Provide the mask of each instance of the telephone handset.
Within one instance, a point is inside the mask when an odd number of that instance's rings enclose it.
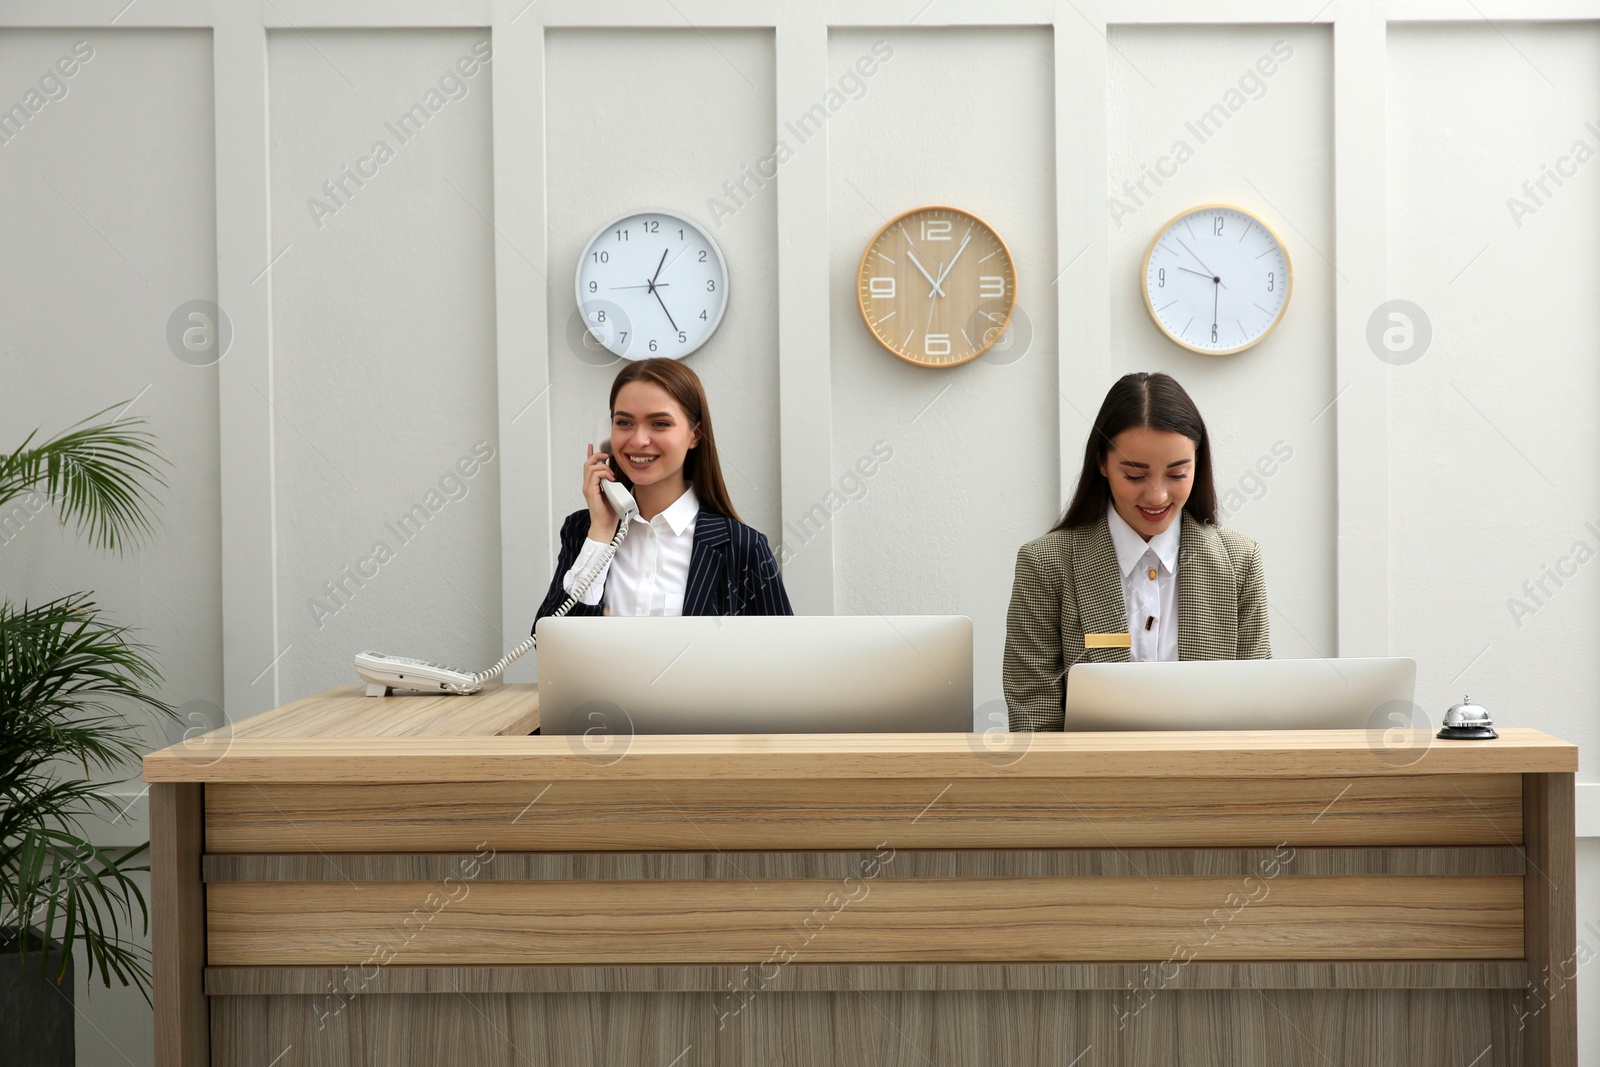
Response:
[[[621,521],[638,515],[638,507],[632,495],[617,479],[600,479],[599,486],[608,503]],[[607,467],[615,474],[615,470],[611,462],[612,448],[610,439],[603,439],[594,446],[594,453],[607,455],[608,459]]]
[[[624,523],[638,515],[638,507],[633,497],[625,487],[618,481],[602,479],[599,485],[608,503]]]
[[[438,663],[388,655],[368,650],[354,656],[354,667],[366,685],[367,696],[384,696],[393,690],[414,690],[419,692],[464,695],[477,692],[500,675],[509,665],[535,647],[537,637],[531,635],[487,671],[476,673],[464,672]],[[639,514],[635,499],[618,480],[600,479],[600,488],[607,502],[619,518],[618,528],[611,542],[586,572],[578,577],[568,598],[550,617],[563,616],[576,604],[613,557],[627,533],[630,521]],[[608,441],[596,447],[596,451],[609,452]]]

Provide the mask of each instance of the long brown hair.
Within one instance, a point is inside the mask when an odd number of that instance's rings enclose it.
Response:
[[[1090,525],[1105,516],[1112,499],[1108,479],[1099,469],[1117,435],[1130,428],[1147,428],[1178,433],[1195,443],[1196,459],[1192,488],[1183,510],[1202,523],[1215,525],[1217,504],[1209,438],[1204,422],[1191,398],[1175,379],[1164,373],[1133,372],[1122,377],[1108,391],[1086,442],[1082,469],[1072,501],[1054,531]]]
[[[683,411],[692,429],[698,430],[700,441],[687,452],[684,463],[684,478],[692,484],[702,508],[741,522],[733,506],[721,471],[709,409],[702,382],[694,371],[680,361],[664,358],[652,358],[630,363],[623,367],[611,386],[608,409],[614,413],[618,392],[629,382],[643,381],[657,386],[669,394]],[[634,485],[617,463],[611,467],[618,481],[632,493]]]

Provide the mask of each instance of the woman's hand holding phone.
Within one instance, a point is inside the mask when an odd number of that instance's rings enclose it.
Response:
[[[591,443],[587,448],[588,454],[583,467],[583,491],[591,517],[588,539],[608,544],[615,535],[619,522],[619,517],[606,499],[600,487],[601,480],[615,480],[615,476],[609,465],[609,455],[603,452],[597,452]]]

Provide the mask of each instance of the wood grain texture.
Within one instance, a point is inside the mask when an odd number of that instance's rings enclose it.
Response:
[[[1522,875],[1526,869],[1522,852],[1513,846],[1495,847],[1361,849],[1298,848],[1287,858],[1271,849],[1230,849],[896,850],[893,863],[880,867],[877,878],[968,878],[1119,876],[1245,876],[1276,867],[1285,875]],[[873,853],[861,851],[804,851],[800,852],[500,853],[477,874],[475,881],[589,880],[842,879],[856,874]],[[438,881],[459,873],[473,854],[453,853],[395,854],[299,854],[206,855],[204,869],[206,882],[328,881],[371,882]]]
[[[891,353],[912,364],[925,367],[951,367],[974,359],[990,348],[1006,329],[1016,302],[1015,272],[1011,255],[1000,235],[986,222],[963,209],[934,205],[911,209],[886,223],[865,248],[858,270],[857,305],[872,335]],[[918,265],[917,256],[929,256],[929,262]],[[925,319],[920,309],[931,302]]]
[[[214,966],[359,964],[373,960],[409,964],[662,963],[757,963],[788,950],[812,962],[929,962],[1165,960],[1178,953],[1200,959],[1510,959],[1523,955],[1523,879],[1516,877],[1413,877],[1144,878],[875,880],[866,872],[854,879],[699,882],[212,883],[207,889],[209,963]]]
[[[1525,776],[1525,807],[1528,822],[1527,869],[1525,876],[1526,947],[1529,981],[1521,1016],[1527,1063],[1564,1067],[1576,1067],[1578,1061],[1576,980],[1580,961],[1576,935],[1575,783],[1573,774],[1532,774]]]
[[[471,1064],[475,1067],[616,1067],[623,1064],[692,1067],[855,1065],[898,1067],[995,1064],[1007,1067],[1338,1067],[1392,1064],[1419,1067],[1517,1067],[1525,1063],[1516,1033],[1514,993],[1503,991],[1298,990],[1166,990],[1138,1007],[1129,995],[1112,992],[904,992],[762,993],[741,1001],[728,993],[560,995],[491,995],[328,997],[224,997],[217,1000],[214,1029],[217,1067],[261,1067],[275,1052],[293,1046],[296,1067],[432,1067],[437,1064]]]
[[[1152,963],[844,965],[797,963],[763,970],[757,965],[697,965],[389,966],[380,968],[332,967],[208,967],[205,992],[210,996],[271,995],[322,995],[333,989],[343,996],[407,993],[609,993],[718,992],[755,985],[769,992],[1019,990],[1240,989],[1500,989],[1522,991],[1528,972],[1521,960],[1497,961],[1376,961],[1192,962],[1179,969]]]
[[[301,699],[212,732],[203,740],[218,742],[210,748],[246,738],[481,737],[527,735],[539,722],[536,684],[496,684],[469,696],[425,695],[367,697],[363,686],[341,686]],[[192,746],[202,742],[197,738],[187,743]]]
[[[886,841],[896,848],[1092,848],[1314,845],[1504,845],[1522,842],[1520,775],[1425,775],[1411,778],[1165,779],[987,780],[729,781],[453,783],[395,786],[324,784],[214,784],[207,787],[207,842],[211,853],[476,851],[483,842],[500,851],[871,849]]]
[[[915,779],[1118,778],[1161,779],[1175,776],[1225,779],[1504,773],[1563,773],[1577,770],[1577,747],[1530,728],[1505,728],[1494,744],[1432,744],[1430,731],[1417,731],[1414,762],[1395,759],[1395,739],[1360,730],[1155,732],[1013,735],[1015,748],[996,752],[981,734],[638,735],[602,752],[586,751],[583,737],[430,736],[426,737],[233,737],[224,755],[201,765],[177,745],[143,757],[146,781],[382,783],[601,780]]]
[[[185,783],[152,785],[149,793],[152,964],[155,1056],[160,1067],[204,1067],[210,1062],[208,1002],[203,990],[203,970],[206,962],[205,891],[201,879],[201,856],[203,848],[202,785]]]

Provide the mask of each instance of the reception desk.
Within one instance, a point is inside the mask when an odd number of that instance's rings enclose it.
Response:
[[[526,736],[538,719],[534,688],[509,684],[473,697],[362,697],[357,687],[332,690],[144,758],[151,799],[157,1062],[165,1067],[338,1067],[814,1064],[1245,1065],[1576,1066],[1574,809],[1575,746],[1530,729],[1502,729],[1499,742],[1438,742],[1425,732],[1326,731],[999,735],[758,735],[577,738]]]

